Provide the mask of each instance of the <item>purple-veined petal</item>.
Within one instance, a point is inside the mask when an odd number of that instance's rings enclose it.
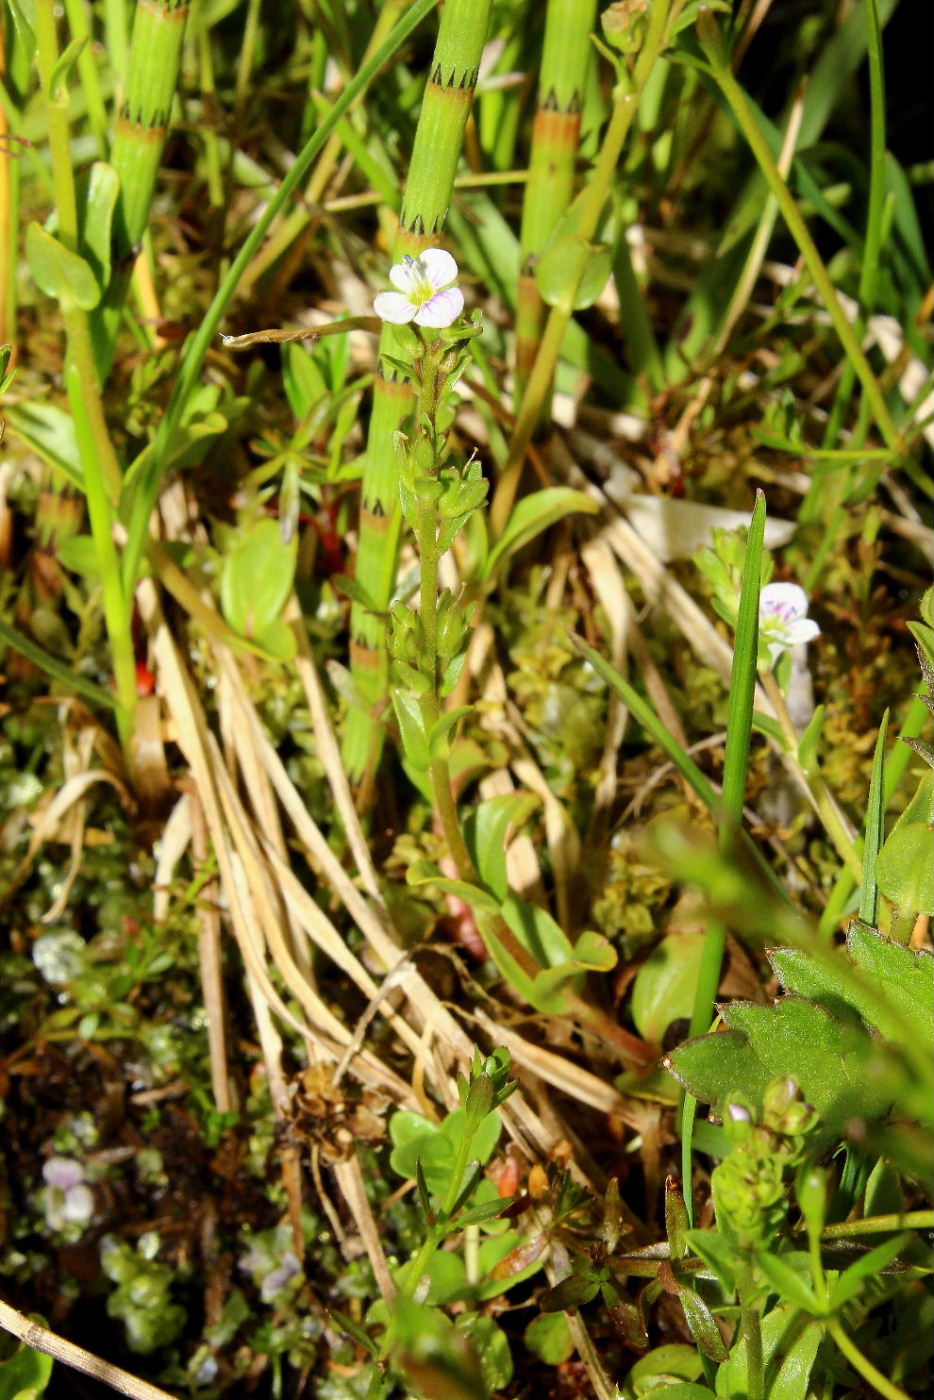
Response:
[[[443,328],[451,325],[463,310],[464,302],[463,294],[456,286],[435,293],[430,300],[420,307],[413,318],[418,325],[431,328]]]
[[[84,1172],[82,1164],[77,1160],[63,1157],[53,1156],[46,1161],[42,1168],[42,1175],[45,1181],[50,1187],[66,1190],[73,1188],[83,1181]]]
[[[419,260],[424,275],[433,288],[439,289],[449,286],[457,278],[458,270],[456,261],[452,255],[445,250],[436,248],[428,248],[420,256]]]
[[[416,314],[417,307],[408,297],[398,292],[382,292],[376,296],[373,303],[376,314],[383,320],[393,324],[405,324],[412,321]]]
[[[410,295],[417,280],[417,273],[413,264],[401,263],[391,266],[389,273],[389,279],[398,290],[406,295]]]
[[[761,617],[774,616],[786,621],[805,617],[808,610],[808,600],[805,591],[797,584],[780,582],[767,584],[761,591],[759,604]]]

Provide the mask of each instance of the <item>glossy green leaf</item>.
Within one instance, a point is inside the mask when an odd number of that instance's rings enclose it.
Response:
[[[575,1345],[567,1318],[563,1312],[548,1314],[543,1313],[533,1319],[526,1328],[524,1335],[524,1341],[528,1350],[549,1366],[557,1366],[568,1360],[574,1354]]]
[[[918,1037],[923,1047],[930,1047],[934,1041],[934,956],[923,950],[915,950],[889,940],[876,930],[854,921],[847,932],[847,951],[865,978],[870,990],[865,1001],[856,1002],[854,994],[848,986],[847,995],[871,1024],[877,1023],[873,1008],[875,1000],[870,989],[879,988],[884,996],[884,1005],[892,1009],[895,1018],[907,1037]]]
[[[527,793],[506,793],[484,800],[465,818],[464,835],[480,876],[486,886],[502,901],[508,894],[507,864],[506,859],[507,837],[510,827],[519,828],[539,803],[539,798]]]
[[[690,1017],[693,1004],[693,998],[705,943],[704,929],[688,928],[671,931],[656,946],[636,975],[631,998],[631,1013],[637,1029],[642,1037],[651,1043],[660,1044],[671,1022]]]
[[[845,1135],[851,1123],[862,1123],[884,1111],[898,1093],[899,1068],[886,1053],[861,1027],[831,1015],[825,1008],[796,996],[786,996],[770,1007],[738,1002],[723,1009],[724,1020],[730,1028],[746,1033],[752,1051],[766,1069],[769,1078],[792,1077],[800,1086],[804,1099],[815,1107],[828,1129]]]
[[[886,1241],[868,1251],[841,1274],[832,1288],[828,1306],[831,1311],[836,1311],[861,1291],[862,1284],[867,1280],[876,1278],[892,1263],[911,1238],[909,1234],[904,1233]]]
[[[225,555],[220,578],[220,598],[225,619],[235,631],[248,638],[258,640],[260,636],[281,613],[290,594],[294,578],[296,555],[296,540],[284,544],[277,521],[265,517],[243,531]]]
[[[536,270],[536,279],[541,296],[546,305],[555,306],[569,301],[572,309],[577,310],[591,306],[598,298],[609,278],[612,257],[609,248],[592,244],[578,234],[570,234],[552,241],[541,255]]]
[[[806,1400],[811,1372],[819,1345],[824,1335],[824,1324],[819,1321],[805,1322],[796,1306],[780,1304],[763,1317],[761,1325],[763,1357],[769,1382],[767,1400]],[[732,1349],[729,1358],[718,1369],[716,1380],[716,1394],[719,1400],[748,1400],[749,1390],[746,1343],[741,1338]]]
[[[423,718],[417,697],[409,692],[397,687],[392,692],[393,705],[399,726],[402,745],[406,760],[416,772],[426,773],[430,767],[431,757]]]
[[[0,1400],[35,1400],[44,1394],[51,1376],[53,1361],[51,1357],[22,1343],[19,1348],[0,1366]]]
[[[703,1102],[718,1105],[730,1094],[741,1093],[753,1102],[760,1102],[764,1089],[773,1077],[752,1050],[746,1036],[736,1031],[721,1031],[687,1041],[669,1054],[664,1061],[665,1066],[693,1096]]]
[[[916,792],[883,845],[875,864],[875,873],[879,888],[896,906],[901,913],[923,913],[934,916],[934,773],[928,773],[922,779]]]
[[[101,289],[106,290],[110,280],[113,215],[119,195],[120,181],[116,169],[106,162],[98,161],[91,166],[83,201],[81,242],[83,251]]]
[[[52,403],[26,402],[4,408],[4,417],[7,424],[44,462],[58,472],[74,487],[83,493],[84,481],[73,420],[69,414]]]
[[[698,1294],[685,1287],[679,1291],[677,1295],[690,1331],[701,1353],[711,1361],[720,1362],[726,1360],[728,1352],[709,1307]]]
[[[65,309],[77,307],[87,310],[93,309],[100,300],[101,290],[93,271],[86,260],[68,249],[35,221],[27,226],[25,245],[28,264],[36,283],[45,294],[59,301]]]

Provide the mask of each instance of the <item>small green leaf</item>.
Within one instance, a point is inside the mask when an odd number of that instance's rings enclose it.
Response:
[[[269,658],[275,661],[289,661],[295,656],[297,645],[294,631],[283,618],[271,620],[254,638],[255,646]]]
[[[866,1253],[842,1273],[832,1288],[828,1306],[830,1312],[836,1312],[859,1292],[864,1281],[870,1278],[875,1278],[882,1273],[908,1243],[911,1235],[904,1233],[886,1241]]]
[[[76,535],[61,543],[58,548],[58,559],[64,567],[85,577],[93,579],[99,577],[99,565],[97,549],[93,537],[89,535]]]
[[[529,1351],[549,1366],[557,1366],[568,1360],[574,1354],[575,1345],[567,1318],[563,1312],[548,1314],[542,1313],[531,1321],[524,1332],[524,1342]]]
[[[476,864],[478,873],[486,886],[500,899],[505,899],[508,893],[508,882],[506,870],[507,834],[510,827],[519,828],[539,804],[539,799],[530,793],[506,793],[485,800],[467,816],[464,825],[465,839]]]
[[[594,514],[598,508],[595,502],[583,492],[568,487],[550,487],[522,499],[513,510],[503,534],[488,554],[480,576],[486,582],[493,577],[501,561],[534,538],[543,531],[567,516],[576,513]]]
[[[777,1256],[764,1249],[757,1253],[757,1264],[784,1301],[815,1316],[823,1311],[811,1285],[809,1270],[809,1258],[807,1254]],[[801,1268],[796,1270],[788,1260],[792,1258],[796,1259]]]
[[[710,1309],[700,1296],[685,1286],[679,1290],[677,1295],[690,1331],[703,1355],[715,1362],[724,1362],[727,1358],[728,1352]]]
[[[490,1395],[502,1391],[512,1379],[513,1365],[509,1343],[506,1335],[492,1317],[476,1312],[469,1312],[461,1315],[455,1322],[455,1331],[468,1339],[474,1348],[479,1359],[483,1379]]]
[[[731,1094],[741,1093],[754,1103],[761,1102],[762,1094],[773,1076],[761,1062],[745,1035],[735,1031],[722,1031],[692,1039],[677,1048],[664,1060],[665,1068],[696,1098],[708,1104],[719,1104]]]
[[[825,1330],[823,1322],[816,1320],[801,1327],[801,1314],[796,1306],[780,1304],[763,1317],[761,1325],[763,1358],[771,1378],[768,1390],[769,1400],[807,1400],[810,1374]],[[716,1393],[720,1400],[746,1400],[749,1394],[749,1383],[746,1342],[741,1338],[732,1348],[728,1360],[719,1367],[716,1380]]]
[[[714,1273],[720,1281],[728,1295],[735,1295],[735,1269],[737,1261],[737,1251],[733,1244],[717,1230],[707,1229],[695,1229],[686,1232],[685,1239],[689,1247]]]
[[[431,884],[443,892],[451,894],[461,899],[477,912],[500,913],[500,903],[488,892],[468,882],[446,877],[437,864],[424,860],[413,862],[406,872],[406,882],[412,886]]]
[[[934,773],[928,773],[921,779],[918,789],[883,845],[875,864],[875,873],[879,888],[894,903],[901,913],[923,913],[934,916]]]
[[[817,756],[826,716],[826,706],[822,704],[817,706],[812,717],[798,743],[798,759],[804,772],[811,773],[817,768]]]
[[[328,393],[327,385],[312,352],[305,346],[298,343],[284,343],[282,347],[282,364],[283,386],[294,417],[300,423],[304,421],[318,402]]]
[[[660,1044],[668,1027],[674,1021],[690,1017],[697,980],[703,958],[706,936],[704,929],[695,927],[672,929],[659,943],[639,970],[634,981],[631,1002],[632,1017],[641,1036],[651,1043]]]
[[[75,306],[89,311],[98,305],[101,290],[90,266],[83,258],[72,252],[36,222],[30,222],[26,232],[26,257],[35,282],[45,294],[59,301],[65,309]]]
[[[547,305],[554,306],[570,301],[570,309],[577,310],[591,306],[598,298],[608,280],[611,266],[611,253],[608,248],[590,243],[579,234],[570,234],[552,241],[542,254],[536,269],[536,279],[541,296]]]
[[[447,758],[450,748],[450,737],[460,720],[473,712],[473,707],[464,705],[446,712],[433,726],[428,737],[428,746],[431,759],[442,757]]]
[[[65,98],[68,81],[88,40],[88,36],[79,36],[71,41],[60,55],[54,67],[49,80],[47,95],[52,102],[56,103]]]
[[[866,999],[858,1001],[848,985],[846,995],[870,1024],[879,1025],[878,1004],[881,997],[874,995],[875,989],[880,990],[883,1007],[891,1009],[893,1025],[886,1024],[886,1033],[896,1038],[896,1027],[900,1027],[903,1035],[926,1047],[934,1044],[934,956],[923,950],[914,950],[889,940],[876,930],[855,921],[847,932],[847,951],[865,977]]]
[[[420,706],[415,695],[396,687],[392,693],[393,705],[399,726],[403,750],[406,758],[413,769],[418,772],[427,772],[431,762],[431,756]]]
[[[297,542],[283,543],[277,521],[265,517],[246,529],[225,556],[221,572],[220,593],[222,609],[226,620],[235,631],[258,642],[260,637],[281,614],[293,585],[297,547]]]
[[[120,183],[118,173],[113,166],[99,160],[91,166],[83,203],[82,249],[102,291],[108,287],[111,273],[111,240],[113,216],[119,194]]]
[[[8,3],[17,37],[23,51],[27,66],[31,67],[35,55],[36,45],[35,31],[31,21],[34,17],[34,10],[32,5],[28,6],[30,12],[28,16],[20,0],[8,0]]]
[[[31,1400],[44,1394],[51,1375],[53,1362],[50,1356],[21,1344],[14,1354],[0,1365],[0,1400]]]

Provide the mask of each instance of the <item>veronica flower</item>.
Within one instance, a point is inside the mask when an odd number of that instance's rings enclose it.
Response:
[[[768,645],[770,664],[774,666],[784,651],[812,640],[819,635],[820,630],[817,624],[807,617],[808,605],[807,595],[801,587],[792,583],[770,583],[761,590],[759,602],[760,639]]]
[[[451,254],[442,249],[428,248],[417,258],[406,255],[401,263],[390,268],[389,278],[398,291],[378,293],[374,301],[375,313],[385,321],[399,325],[411,322],[423,327],[440,328],[450,326],[463,310],[464,295],[455,284],[458,272],[457,263]]]

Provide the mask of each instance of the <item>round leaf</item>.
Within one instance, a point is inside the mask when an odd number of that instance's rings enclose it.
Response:
[[[591,306],[597,299],[606,284],[610,271],[611,257],[608,249],[591,244],[581,236],[576,234],[557,239],[544,251],[537,268],[536,278],[541,295],[546,304],[554,306],[571,296],[573,309],[578,310]]]
[[[45,294],[58,300],[65,307],[79,307],[85,310],[92,310],[100,302],[101,291],[92,269],[84,259],[69,250],[56,238],[51,235],[36,222],[31,222],[26,231],[26,254],[30,269],[38,286]]]

